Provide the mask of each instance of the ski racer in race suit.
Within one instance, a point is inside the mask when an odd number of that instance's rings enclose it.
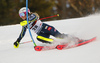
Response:
[[[39,42],[47,43],[51,43],[55,40],[49,38],[50,36],[51,35],[57,38],[62,38],[66,35],[60,33],[59,31],[52,26],[49,25],[45,23],[41,22],[41,20],[39,20],[39,15],[36,13],[29,12],[31,11],[28,9],[28,12],[29,16],[28,14],[29,25],[30,29],[35,32],[38,36],[37,35],[37,40],[41,41]],[[28,28],[27,22],[26,19],[26,7],[24,7],[20,9],[19,12],[19,16],[25,21],[20,22],[21,26],[22,26],[22,30],[19,36],[15,42],[14,43],[14,47],[17,48],[19,47],[19,43],[24,36],[26,32],[26,31]]]

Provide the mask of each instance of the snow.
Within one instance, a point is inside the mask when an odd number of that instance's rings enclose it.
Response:
[[[46,22],[44,23],[47,23],[53,26],[61,32],[63,33],[70,34],[74,35],[83,39],[87,39],[91,38],[95,36],[97,36],[97,40],[88,44],[78,47],[64,50],[55,50],[57,49],[51,50],[38,52],[34,50],[34,46],[33,43],[21,44],[20,44],[19,48],[15,49],[13,46],[14,41],[15,42],[19,35],[21,31],[21,26],[19,24],[13,25],[4,26],[0,26],[0,63],[100,63],[100,48],[99,50],[100,46],[100,23],[99,19],[100,21],[100,15],[98,14],[94,14],[96,15],[92,15],[80,18],[68,19],[62,20]],[[31,39],[28,31],[28,29],[24,38],[23,38],[21,42],[30,41]],[[40,42],[36,40],[36,34],[32,32],[33,37],[36,43],[39,44],[43,44],[41,43]]]

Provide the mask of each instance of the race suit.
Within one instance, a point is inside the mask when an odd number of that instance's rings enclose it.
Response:
[[[52,43],[53,41],[54,40],[49,38],[50,36],[51,35],[55,37],[57,37],[62,34],[52,26],[49,25],[45,23],[41,22],[41,20],[39,20],[39,18],[33,13],[28,16],[28,20],[32,22],[29,23],[29,28],[33,31],[39,36],[37,36],[37,40],[38,40],[44,43]],[[24,36],[26,32],[27,28],[28,30],[28,25],[24,25],[26,26],[22,26],[22,30],[17,40],[19,43],[20,41]],[[32,20],[36,19],[35,20],[35,21]]]

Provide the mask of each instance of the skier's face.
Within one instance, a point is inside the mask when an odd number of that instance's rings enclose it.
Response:
[[[22,13],[20,13],[19,15],[24,21],[26,18],[26,12]]]
[[[26,19],[26,15],[24,16],[20,17],[24,20]]]

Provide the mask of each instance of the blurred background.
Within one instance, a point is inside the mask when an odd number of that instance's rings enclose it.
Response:
[[[99,12],[100,8],[100,0],[29,0],[29,4],[28,6],[32,13],[33,12],[37,12],[40,16],[40,18],[51,16],[56,14],[60,14],[60,16],[58,17],[47,19],[42,21],[60,20],[63,19],[77,18],[86,16],[92,14],[96,12]],[[18,14],[19,9],[26,6],[26,0],[0,0],[0,26],[7,25],[15,24],[19,24],[22,20],[19,16],[19,12]]]

